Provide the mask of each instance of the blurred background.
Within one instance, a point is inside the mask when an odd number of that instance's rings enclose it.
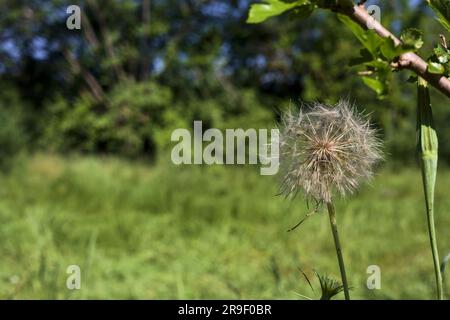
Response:
[[[406,81],[411,74],[405,71],[394,75],[390,94],[382,101],[357,77],[357,70],[347,67],[350,58],[358,56],[360,45],[351,33],[329,12],[320,11],[305,20],[288,13],[258,25],[245,24],[251,0],[94,0],[76,1],[54,0],[0,0],[0,298],[51,299],[166,299],[219,298],[240,299],[303,299],[299,294],[317,299],[320,292],[313,270],[338,278],[339,274],[327,215],[313,216],[294,232],[285,232],[309,211],[303,199],[285,200],[277,196],[279,176],[260,176],[258,166],[174,166],[170,160],[171,132],[176,128],[192,128],[193,120],[202,120],[204,128],[275,128],[281,111],[302,101],[334,103],[346,97],[371,115],[385,142],[386,159],[372,184],[363,188],[360,193],[337,204],[344,254],[354,299],[429,299],[434,297],[434,275],[429,248],[420,175],[415,155],[416,86]],[[450,199],[447,193],[450,188],[450,115],[449,100],[432,88],[432,102],[440,143],[440,164],[436,197],[437,233],[442,257],[450,251]],[[425,29],[422,56],[427,57],[443,32],[424,1],[367,1],[381,6],[381,21],[397,35],[406,27]],[[379,265],[382,277],[382,290],[369,290],[366,286],[368,265]],[[80,31],[66,28],[68,5],[80,5],[82,20]],[[81,290],[69,290],[66,286],[68,265],[81,266]],[[304,271],[316,289],[312,291],[299,269]]]

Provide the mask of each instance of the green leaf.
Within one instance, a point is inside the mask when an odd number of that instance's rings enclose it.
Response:
[[[414,51],[419,49],[423,46],[423,41],[422,37],[423,33],[420,30],[412,28],[409,28],[402,32],[400,38],[403,43],[402,47],[403,46],[405,50],[410,49]]]
[[[386,90],[385,85],[384,83],[376,79],[368,77],[364,76],[366,77],[362,77],[363,81],[366,85],[377,93],[377,95],[382,96],[383,96]]]
[[[355,58],[351,58],[349,62],[349,66],[353,66],[363,64],[369,63],[373,60],[373,56],[371,54],[367,49],[363,48],[360,51],[360,56]]]
[[[443,65],[437,62],[430,61],[428,64],[427,70],[429,73],[436,74],[443,74],[445,71],[445,69]]]
[[[450,54],[449,50],[445,48],[441,45],[440,44],[436,47],[435,47],[433,51],[435,56],[439,63],[444,64],[450,61]]]
[[[299,6],[309,5],[311,4],[309,0],[299,0],[295,2],[290,3],[286,3],[278,0],[264,0],[266,3],[260,3],[251,5],[249,12],[249,17],[248,15],[247,23],[260,23],[271,17],[279,15],[286,11]]]
[[[370,77],[366,76],[362,78],[366,85],[377,93],[379,99],[383,99],[388,92],[389,83],[391,76],[391,68],[389,63],[382,54],[382,47],[384,46],[385,55],[389,56],[390,59],[402,53],[403,48],[397,48],[394,44],[392,39],[386,39],[381,37],[372,30],[364,30],[362,27],[347,16],[338,14],[338,18],[348,27],[362,44],[366,51],[361,51],[362,56],[357,60],[351,60],[353,64],[358,62],[362,63],[371,71],[375,74],[375,77]],[[367,58],[369,54],[373,58],[371,59]]]
[[[406,51],[405,50],[401,45],[397,46],[392,38],[386,38],[380,48],[381,52],[386,59],[391,60],[399,56]]]
[[[386,38],[380,48],[381,52],[388,60],[392,60],[397,57],[404,53],[412,51],[416,51],[422,47],[423,43],[422,36],[422,32],[416,29],[411,28],[402,32],[400,37],[402,44],[397,46],[392,38]]]
[[[339,20],[345,24],[352,32],[362,44],[373,56],[373,57],[377,57],[379,48],[384,41],[384,39],[379,36],[372,30],[365,30],[358,24],[346,15],[338,14]]]
[[[316,272],[315,272],[317,277],[318,277],[321,288],[322,296],[321,294],[320,300],[330,300],[335,296],[344,290],[344,286],[338,281],[332,278],[327,275],[322,275]]]
[[[450,0],[427,0],[428,4],[435,12],[437,16],[437,19],[441,24],[447,31],[450,31]]]
[[[367,66],[374,68],[378,72],[382,72],[388,74],[390,70],[390,68],[389,63],[385,61],[380,59],[377,59],[366,63],[366,67]]]

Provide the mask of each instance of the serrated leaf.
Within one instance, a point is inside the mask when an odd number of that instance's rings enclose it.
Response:
[[[433,49],[433,51],[439,63],[443,64],[447,63],[450,59],[450,54],[448,50],[441,45],[439,45]]]
[[[299,0],[295,2],[289,3],[284,2],[279,0],[264,0],[265,3],[252,4],[250,8],[247,23],[260,23],[271,17],[279,15],[288,10],[292,9],[296,7],[310,4],[310,0]]]
[[[422,37],[423,33],[420,30],[412,28],[409,28],[402,32],[400,39],[403,43],[402,47],[403,46],[405,50],[410,49],[417,50],[421,48],[423,44],[423,40]]]
[[[450,0],[427,0],[428,4],[435,12],[437,16],[437,19],[441,24],[447,31],[450,31]]]
[[[427,70],[429,73],[436,74],[443,74],[445,71],[445,69],[443,65],[437,62],[436,62],[430,61],[432,62],[428,62],[428,65]]]

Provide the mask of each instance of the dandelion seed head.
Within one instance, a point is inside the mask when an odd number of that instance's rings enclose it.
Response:
[[[334,194],[346,195],[354,192],[362,182],[366,181],[372,177],[374,165],[382,159],[381,146],[376,130],[372,128],[367,117],[357,112],[355,108],[343,100],[333,106],[316,103],[305,107],[306,111],[288,111],[282,117],[282,124],[280,140],[280,157],[283,176],[281,187],[281,193],[287,196],[294,196],[301,190],[307,198],[311,198],[321,202],[331,202]]]

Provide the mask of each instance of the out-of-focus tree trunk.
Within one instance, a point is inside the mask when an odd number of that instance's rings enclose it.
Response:
[[[76,57],[74,57],[69,49],[64,49],[63,52],[64,56],[68,62],[71,67],[73,73],[76,74],[81,74],[81,75],[88,86],[92,95],[96,101],[101,102],[105,102],[105,97],[104,92],[101,86],[93,75],[80,64]]]
[[[113,70],[118,80],[126,80],[126,74],[122,67],[122,66],[116,54],[116,52],[112,42],[112,38],[104,19],[102,13],[101,9],[97,6],[96,2],[92,0],[88,0],[87,3],[91,8],[97,20],[103,40],[106,51],[109,57],[112,61]]]
[[[142,80],[148,77],[150,64],[149,63],[150,59],[149,54],[150,56],[148,41],[150,36],[151,10],[150,6],[152,2],[149,0],[142,0],[142,14],[143,32],[141,40],[141,59],[139,68],[140,68],[138,77]]]

